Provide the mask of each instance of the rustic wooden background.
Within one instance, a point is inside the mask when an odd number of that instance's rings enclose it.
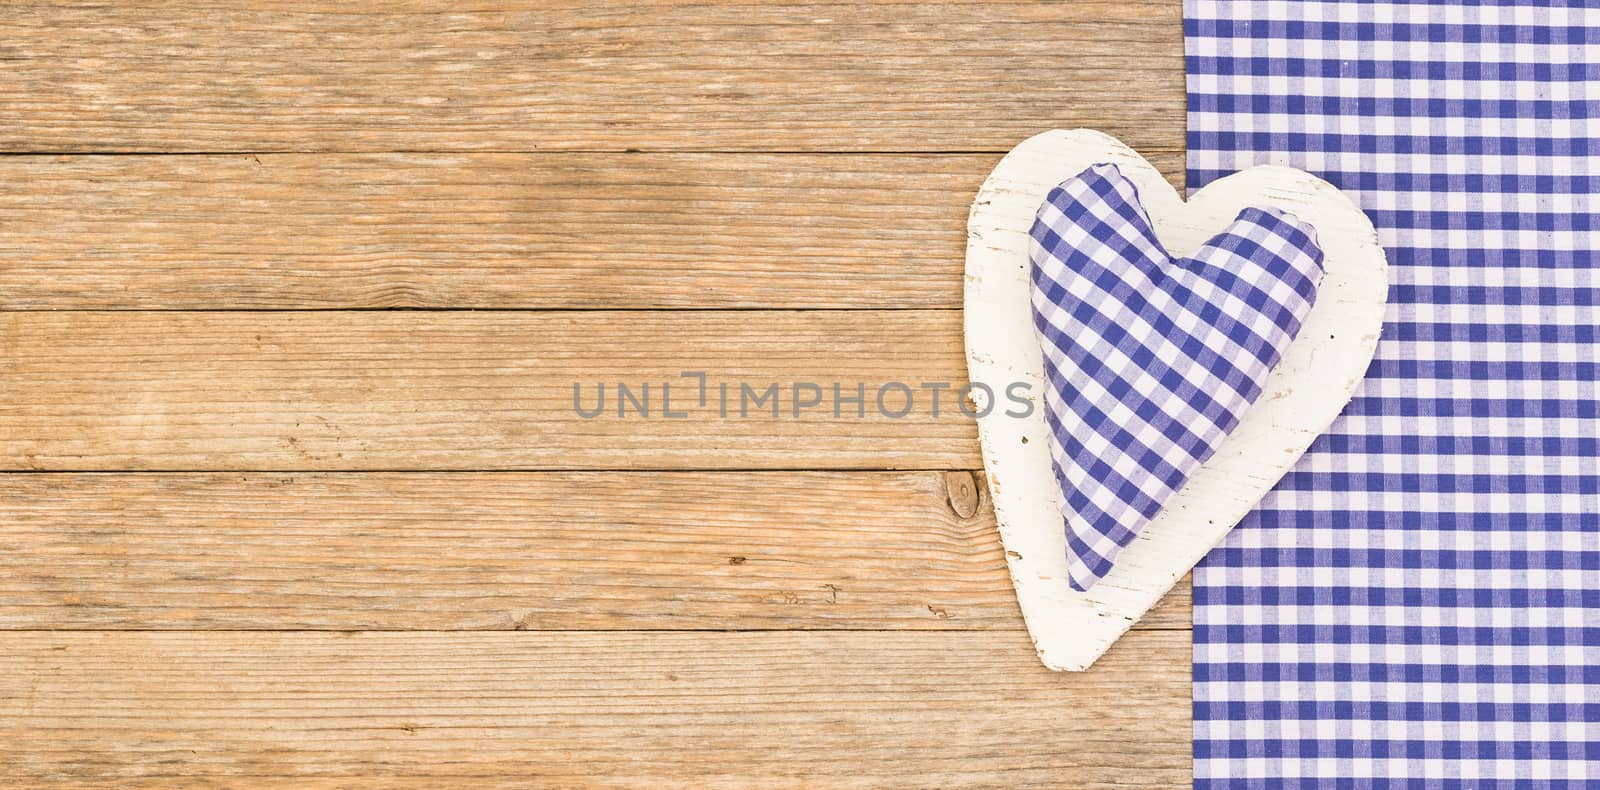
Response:
[[[0,58],[0,629],[0,786],[631,786],[1178,787],[1189,783],[1189,594],[1180,589],[1089,674],[1051,675],[1032,656],[981,487],[975,428],[957,413],[889,419],[580,420],[570,409],[572,381],[664,381],[689,368],[745,380],[962,381],[961,281],[966,205],[1002,151],[1039,130],[1089,125],[1122,137],[1180,180],[1183,113],[1180,7],[1174,0],[1038,3],[511,2],[354,4],[264,2],[6,3]]]

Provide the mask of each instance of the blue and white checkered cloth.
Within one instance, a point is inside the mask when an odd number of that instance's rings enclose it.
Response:
[[[1317,173],[1350,193],[1374,221],[1391,263],[1390,311],[1374,363],[1349,407],[1260,506],[1196,569],[1194,589],[1194,769],[1197,788],[1600,788],[1600,292],[1600,6],[1576,2],[1317,2],[1185,0],[1191,188],[1255,163],[1284,163]]]
[[[1298,331],[1315,298],[1324,258],[1310,229],[1285,212],[1249,208],[1191,257],[1175,261],[1158,241],[1134,187],[1113,164],[1095,165],[1050,192],[1032,224],[1030,251],[1033,318],[1042,349],[1046,382],[1045,411],[1067,540],[1070,585],[1087,590],[1110,570],[1116,557],[1236,426],[1243,411],[1260,395],[1264,379]]]

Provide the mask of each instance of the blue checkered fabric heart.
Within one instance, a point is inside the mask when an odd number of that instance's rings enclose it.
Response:
[[[1113,164],[1092,167],[1052,190],[1035,218],[1030,245],[1033,317],[1044,358],[1046,419],[1067,539],[1070,584],[1085,591],[1108,573],[1118,555],[1202,463],[1209,458],[1261,392],[1264,380],[1298,331],[1314,301],[1322,273],[1322,254],[1311,228],[1285,212],[1248,208],[1190,258],[1173,259],[1159,242],[1134,186]]]

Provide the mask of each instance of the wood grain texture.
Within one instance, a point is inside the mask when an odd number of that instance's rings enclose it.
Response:
[[[451,630],[480,629],[994,629],[1018,632],[1022,627],[990,507],[973,475],[963,472],[824,473],[128,474],[0,474],[0,587],[0,629],[316,629]],[[1188,629],[1190,614],[1186,586],[1145,618],[1140,629]]]
[[[996,155],[579,154],[148,156],[0,156],[0,309],[476,308],[959,308],[967,209]],[[1152,160],[1176,185],[1182,182],[1182,153],[1151,153]]]
[[[1184,787],[1190,779],[1188,592],[1185,584],[1088,674],[1054,675],[1039,666],[1020,623],[983,486],[974,425],[951,406],[934,419],[923,396],[907,418],[727,417],[696,407],[688,419],[578,418],[571,383],[687,384],[682,369],[730,382],[964,382],[959,306],[966,209],[999,153],[1045,128],[1100,127],[1140,148],[1177,184],[1184,141],[1181,9],[1174,1],[761,3],[587,0],[361,3],[220,0],[83,5],[30,0],[6,5],[0,74],[0,340],[0,787]],[[352,311],[391,307],[589,312]]]
[[[0,465],[8,469],[56,470],[811,469],[979,468],[974,423],[960,412],[953,389],[945,391],[937,418],[922,383],[964,384],[959,311],[573,312],[0,313]],[[618,381],[640,396],[646,382],[653,387],[650,419],[630,407],[618,418]],[[793,417],[794,382],[819,384],[823,404]],[[575,383],[584,409],[597,407],[599,384],[608,385],[607,413],[587,420],[574,409]],[[897,382],[908,389],[885,389],[885,408],[898,413],[912,396],[912,410],[898,419],[878,412],[875,396],[884,385]],[[848,397],[864,390],[868,403],[833,410],[833,383]],[[707,371],[707,405],[699,406],[697,384],[680,373]],[[674,383],[671,408],[686,418],[665,418],[661,384]],[[728,385],[727,416],[722,416],[721,385]],[[755,402],[775,386],[778,401]]]
[[[213,2],[70,7],[31,0],[8,5],[4,81],[0,81],[0,138],[8,149],[31,151],[380,151],[501,150],[1004,151],[1021,138],[1049,128],[1086,126],[1106,130],[1143,149],[1181,149],[1184,104],[1180,7],[1166,0],[1056,3],[869,3],[477,2],[461,9],[442,2],[392,4]]]
[[[12,633],[0,655],[0,741],[8,746],[0,774],[9,786],[163,786],[284,784],[449,786],[924,787],[1169,788],[1187,784],[1190,758],[1188,636],[1180,632],[1131,633],[1090,673],[1060,675],[1038,667],[1023,633],[869,632],[791,633],[502,633],[313,634],[301,633]]]

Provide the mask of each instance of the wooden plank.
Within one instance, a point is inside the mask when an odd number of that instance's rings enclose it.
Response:
[[[458,8],[449,3],[211,2],[198,14],[192,3],[108,4],[70,8],[42,0],[8,3],[0,96],[0,140],[8,151],[85,151],[754,150],[767,151],[1000,151],[1044,128],[1087,126],[1106,130],[1141,148],[1175,150],[1183,143],[1183,67],[1180,7],[1166,0],[1069,3],[922,3],[565,2],[532,4],[499,0]]]
[[[0,468],[16,470],[164,470],[813,469],[978,468],[974,423],[960,412],[953,390],[945,390],[937,417],[926,385],[964,385],[959,311],[775,312],[138,312],[0,313]],[[629,406],[619,418],[618,382],[639,398],[646,382],[653,388],[648,419]],[[794,416],[795,383],[818,385],[822,404]],[[574,407],[575,384],[582,408],[596,408],[602,382],[609,392],[605,413],[587,420]],[[705,371],[708,398],[701,407],[696,380],[681,378],[683,371]],[[799,401],[818,394],[802,385]],[[672,382],[669,405],[660,388]],[[864,391],[865,404],[845,402]],[[664,418],[666,407],[686,418]]]
[[[515,786],[854,787],[1171,787],[1187,785],[1190,766],[1189,641],[1181,631],[1132,633],[1090,673],[1055,674],[1039,666],[1023,633],[869,632],[806,633],[129,633],[14,633],[0,652],[0,775],[12,786],[153,786],[320,782],[442,787]]]
[[[0,629],[529,629],[1022,629],[989,503],[972,473],[958,472],[847,473],[101,474],[0,474],[0,577]],[[1140,622],[1139,628],[1185,629],[1190,625],[1186,586]]]
[[[959,308],[967,212],[979,185],[998,159],[993,155],[634,154],[288,155],[247,156],[21,156],[0,158],[0,293],[0,309],[467,308]],[[1151,159],[1177,185],[1182,184],[1182,153],[1158,151]]]

